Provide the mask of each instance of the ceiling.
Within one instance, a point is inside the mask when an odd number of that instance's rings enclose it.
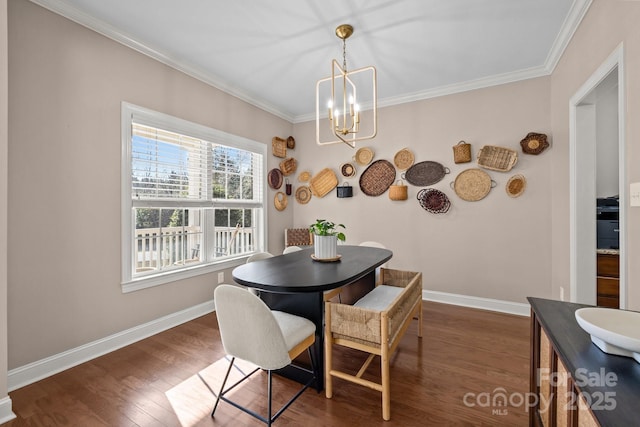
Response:
[[[205,0],[30,0],[294,123],[313,119],[315,112],[315,84],[317,80],[331,75],[331,59],[342,61],[342,41],[335,36],[335,27],[346,22],[354,27],[354,33],[347,41],[347,65],[350,70],[374,64],[377,70],[379,106],[385,106],[546,75],[551,72],[592,0],[241,0],[235,1]]]

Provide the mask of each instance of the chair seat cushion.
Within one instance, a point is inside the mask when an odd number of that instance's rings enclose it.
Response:
[[[379,285],[369,292],[355,303],[354,306],[377,311],[383,311],[388,308],[397,296],[403,291],[403,287],[384,285]]]
[[[282,331],[288,351],[293,348],[309,336],[315,333],[316,328],[313,322],[305,318],[287,313],[273,310],[272,312],[276,320]]]

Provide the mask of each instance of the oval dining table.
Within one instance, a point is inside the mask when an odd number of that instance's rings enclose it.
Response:
[[[393,254],[391,250],[364,246],[339,245],[338,250],[339,259],[332,262],[313,260],[313,247],[237,266],[232,272],[233,279],[239,284],[259,290],[259,297],[273,310],[278,310],[308,318],[316,324],[316,339],[313,349],[317,391],[323,390],[324,383],[324,300],[334,294],[330,291],[340,290],[338,297],[342,303],[353,303],[375,287],[375,272],[377,268],[392,258]],[[304,382],[304,378],[299,376],[299,370],[285,368],[280,374]]]

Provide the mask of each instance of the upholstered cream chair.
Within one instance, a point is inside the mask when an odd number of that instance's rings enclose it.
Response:
[[[274,255],[268,252],[258,252],[253,254],[247,258],[246,263],[248,263],[260,260],[269,258],[274,256]]]
[[[220,399],[264,422],[269,426],[296,400],[298,396],[315,381],[313,352],[309,348],[315,341],[315,324],[308,319],[280,311],[273,311],[258,297],[236,286],[221,284],[214,290],[214,299],[220,334],[224,350],[232,358],[216,400],[212,413],[214,418]],[[267,371],[268,379],[268,412],[266,417],[236,403],[225,396],[231,390],[238,392],[237,386],[255,373],[263,370]],[[291,365],[309,374],[309,379],[293,397],[272,416],[272,371]],[[234,384],[225,389],[226,383],[236,358],[252,363],[258,367]],[[312,367],[309,369],[292,364],[292,360],[307,349]]]
[[[299,251],[303,249],[298,246],[288,246],[283,250],[283,254],[287,254],[293,252]]]

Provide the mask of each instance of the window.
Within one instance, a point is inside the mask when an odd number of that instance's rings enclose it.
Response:
[[[264,160],[267,146],[259,143],[129,104],[122,103],[122,240],[123,252],[122,273],[123,291],[127,292],[231,266],[244,256],[264,249],[266,230],[264,199]]]

